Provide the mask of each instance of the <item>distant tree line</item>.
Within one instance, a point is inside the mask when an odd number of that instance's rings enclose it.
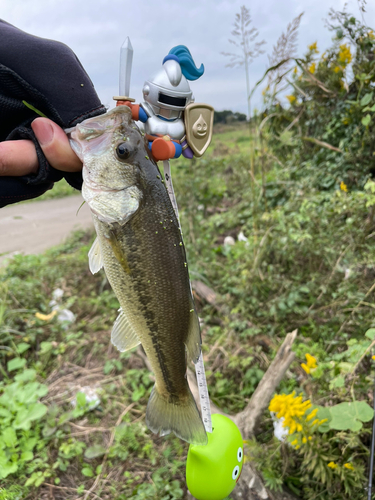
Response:
[[[225,110],[223,111],[215,111],[214,118],[214,124],[221,123],[229,124],[229,123],[246,121],[246,115],[242,113],[236,112],[234,113],[230,110]]]

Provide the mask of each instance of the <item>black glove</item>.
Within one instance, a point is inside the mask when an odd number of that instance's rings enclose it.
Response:
[[[0,207],[8,204],[38,196],[52,187],[53,183],[64,177],[68,183],[77,189],[81,189],[82,183],[81,172],[67,173],[54,169],[47,161],[30,126],[31,122],[38,117],[38,113],[28,107],[23,101],[35,108],[63,128],[73,127],[85,119],[105,113],[106,109],[100,102],[90,79],[72,50],[62,43],[33,36],[22,31],[0,19],[0,141],[9,140],[28,139],[34,142],[39,162],[38,174],[19,177],[0,177]]]

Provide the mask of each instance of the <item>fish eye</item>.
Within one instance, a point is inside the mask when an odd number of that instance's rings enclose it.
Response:
[[[233,480],[237,480],[239,476],[240,469],[238,465],[234,467],[232,474],[232,478]]]
[[[118,157],[120,160],[124,160],[129,158],[132,152],[132,150],[129,145],[128,143],[121,143],[117,146],[116,151],[116,153]]]
[[[237,452],[237,456],[238,462],[240,462],[241,464],[243,456],[243,452],[241,447],[239,447]]]

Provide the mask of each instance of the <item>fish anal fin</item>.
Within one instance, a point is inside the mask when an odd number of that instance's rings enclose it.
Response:
[[[98,238],[96,238],[88,254],[89,260],[89,267],[92,274],[94,274],[98,272],[103,266],[103,259],[100,247]]]
[[[111,342],[119,351],[123,352],[131,349],[135,347],[141,343],[135,332],[124,312],[120,308],[120,313],[117,318],[114,324],[111,334]]]
[[[175,402],[170,402],[158,392],[155,385],[149,399],[146,411],[146,424],[152,432],[157,433],[162,436],[174,431],[175,435],[191,444],[198,445],[206,445],[208,440],[206,431],[190,389],[187,386],[188,394],[186,401],[179,400]]]

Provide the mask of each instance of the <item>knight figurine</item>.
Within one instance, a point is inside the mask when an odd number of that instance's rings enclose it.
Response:
[[[170,50],[169,54],[164,58],[162,69],[144,83],[143,90],[144,103],[136,104],[129,101],[121,101],[117,104],[125,104],[131,108],[133,120],[144,122],[145,135],[153,156],[156,161],[178,158],[182,155],[190,160],[194,156],[201,156],[210,143],[212,137],[213,119],[213,108],[205,104],[194,104],[194,97],[188,81],[192,81],[201,77],[204,72],[203,64],[197,69],[190,52],[186,46],[178,45]]]

